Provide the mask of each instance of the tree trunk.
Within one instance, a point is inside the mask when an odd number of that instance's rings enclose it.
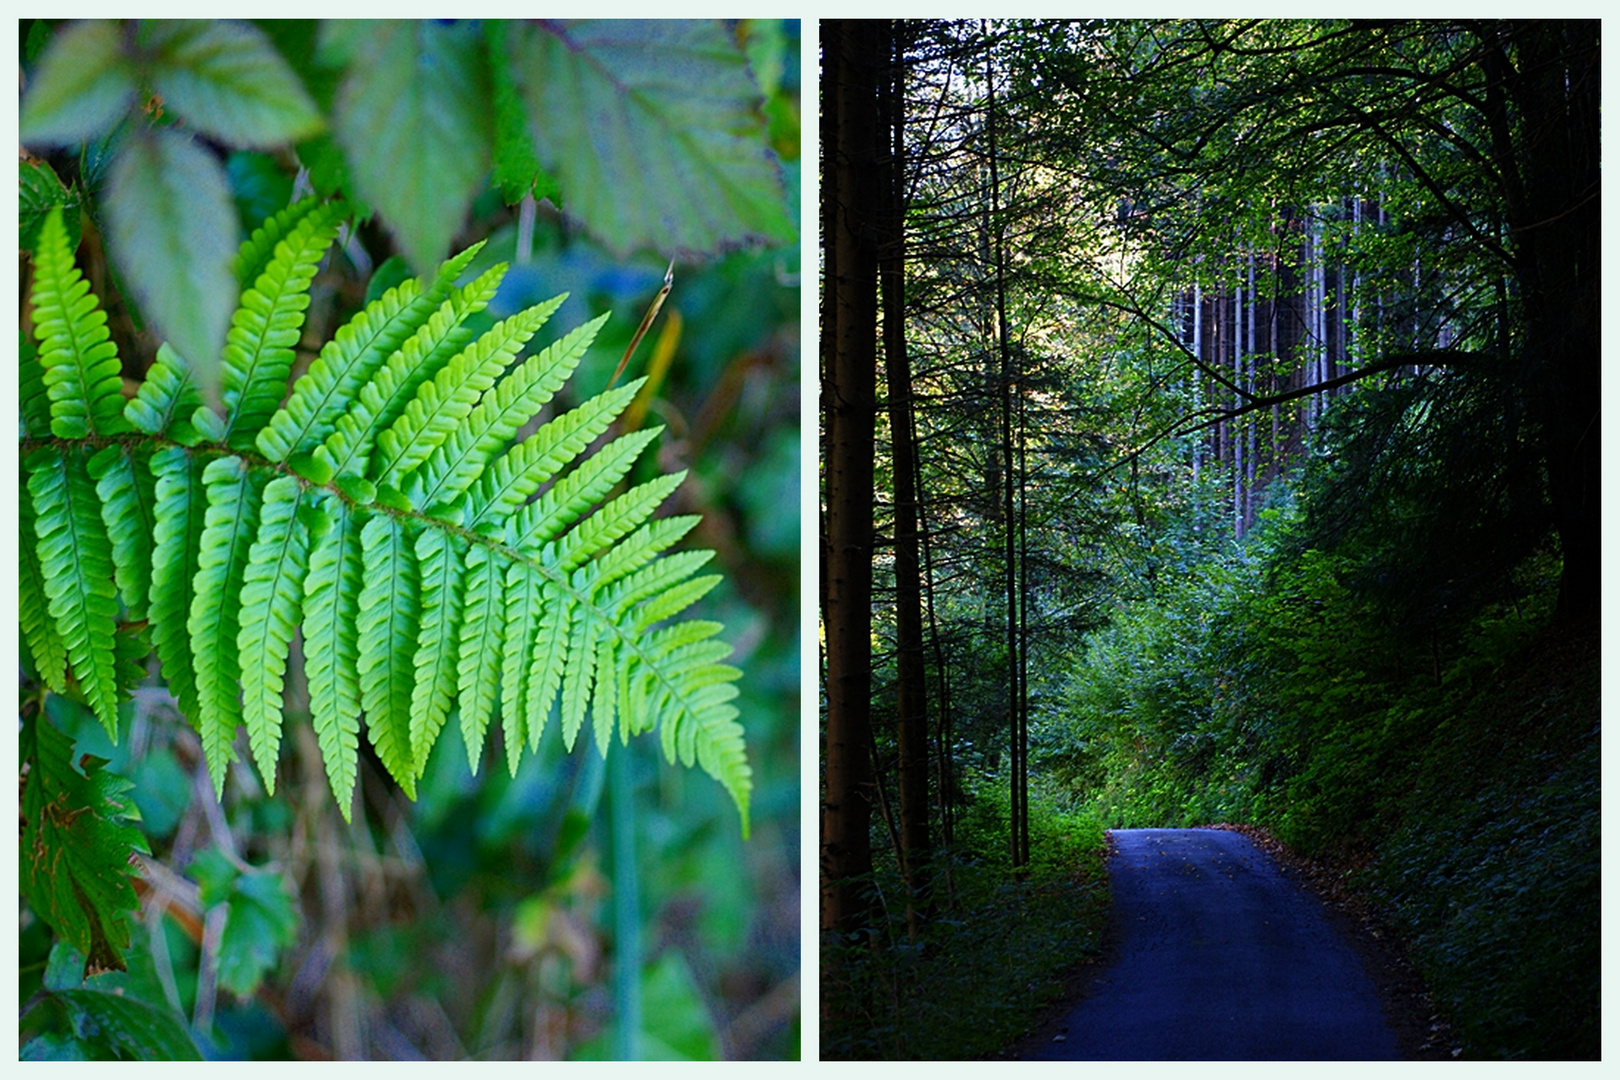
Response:
[[[824,347],[824,412],[829,430],[825,472],[825,567],[821,597],[826,646],[826,758],[822,818],[822,930],[855,935],[869,923],[871,858],[870,835],[871,568],[874,494],[873,477],[875,406],[877,253],[873,233],[877,203],[876,76],[885,59],[883,32],[876,23],[837,20],[824,23],[823,158],[827,290],[832,294],[830,340]]]
[[[929,832],[927,696],[922,620],[911,380],[905,340],[904,305],[905,244],[904,239],[905,182],[904,167],[904,54],[899,22],[889,23],[890,68],[880,93],[881,135],[887,135],[892,149],[883,171],[884,227],[880,263],[885,371],[891,441],[894,508],[894,561],[897,638],[900,858],[908,889],[908,929],[914,939],[929,906],[928,869],[932,854]]]

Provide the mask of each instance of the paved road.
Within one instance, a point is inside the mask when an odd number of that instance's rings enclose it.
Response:
[[[1061,1039],[1046,1042],[1035,1058],[1075,1060],[1356,1060],[1397,1058],[1396,1041],[1383,1019],[1377,994],[1354,951],[1329,927],[1318,902],[1282,876],[1274,862],[1245,836],[1229,831],[1181,829],[1114,830],[1119,852],[1110,862],[1119,955],[1067,1017]]]

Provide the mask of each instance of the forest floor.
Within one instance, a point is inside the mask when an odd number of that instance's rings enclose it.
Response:
[[[1375,993],[1398,1057],[1409,1060],[1453,1060],[1461,1055],[1448,1025],[1440,1018],[1425,987],[1394,936],[1371,909],[1339,886],[1342,870],[1298,856],[1264,831],[1250,826],[1216,825],[1208,827],[1242,833],[1268,854],[1281,878],[1310,896],[1335,937],[1350,948]],[[1067,975],[1064,998],[1041,1013],[1028,1035],[992,1058],[1023,1060],[1061,1056],[1071,1036],[1070,1026],[1081,1003],[1115,988],[1110,984],[1124,951],[1126,929],[1119,918],[1111,919],[1102,955],[1073,967]],[[1227,1056],[1257,1056],[1259,1044],[1231,1041],[1231,1046],[1242,1048]],[[1169,1038],[1167,1024],[1150,1037],[1155,1040]],[[1139,1051],[1120,1051],[1128,1057],[1140,1056]]]

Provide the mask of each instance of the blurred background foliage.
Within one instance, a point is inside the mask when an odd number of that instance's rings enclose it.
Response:
[[[735,221],[694,242],[656,243],[574,215],[583,199],[538,168],[515,182],[487,157],[463,204],[434,225],[455,248],[488,239],[472,274],[499,260],[513,264],[486,322],[566,290],[572,296],[552,325],[567,328],[610,309],[614,314],[554,409],[566,409],[605,387],[675,253],[674,289],[631,367],[661,385],[643,422],[666,426],[646,469],[691,471],[665,512],[704,515],[691,545],[714,549],[725,579],[695,614],[723,622],[742,676],[739,702],[754,775],[752,838],[745,842],[726,792],[705,775],[664,767],[654,745],[633,743],[605,764],[590,748],[569,756],[551,739],[511,777],[495,741],[472,767],[458,739],[440,740],[413,805],[362,749],[360,808],[348,826],[327,794],[300,673],[290,673],[286,706],[293,719],[278,795],[267,797],[250,769],[232,769],[223,804],[214,800],[197,741],[155,672],[122,708],[116,747],[81,703],[47,693],[23,660],[22,713],[73,738],[72,761],[91,754],[126,779],[151,854],[140,859],[128,971],[85,975],[85,960],[23,903],[19,922],[23,1057],[177,1057],[349,1059],[796,1058],[799,1053],[799,251],[796,238],[767,218],[799,226],[799,26],[795,21],[743,20],[683,28],[735,50],[757,92],[745,134],[769,169],[763,229]],[[92,284],[107,305],[129,383],[136,383],[158,345],[104,224],[106,140],[91,138],[24,154],[20,216],[25,246],[37,202],[67,201]],[[203,127],[190,144],[221,170],[242,235],[309,184],[385,203],[347,172],[341,117],[336,135],[255,147]],[[411,273],[410,207],[366,218],[318,274],[303,341],[318,345],[371,296]],[[341,100],[344,70],[319,67],[314,24],[289,24],[254,33],[308,89],[316,113]],[[20,33],[25,87],[72,24],[23,20]],[[509,28],[489,24],[443,28],[486,45]],[[481,85],[479,104],[501,109],[500,86]],[[656,197],[644,179],[624,181],[629,197]]]

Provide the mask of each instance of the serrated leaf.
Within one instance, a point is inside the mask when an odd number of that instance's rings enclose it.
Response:
[[[141,447],[114,445],[99,451],[89,462],[89,473],[95,481],[103,519],[111,545],[116,579],[129,619],[138,621],[146,618],[151,574],[152,539],[155,527],[155,481],[150,468],[150,452]]]
[[[626,474],[647,445],[662,432],[662,427],[629,433],[610,442],[547,490],[539,499],[525,506],[512,517],[508,532],[508,542],[521,550],[536,552],[601,500]]]
[[[421,601],[418,642],[415,657],[416,677],[410,712],[410,746],[419,777],[447,718],[456,691],[465,561],[465,542],[453,534],[434,528],[424,529],[415,547],[421,581]]]
[[[427,20],[408,22],[383,21],[347,27],[323,26],[323,44],[339,30],[354,39],[345,45],[353,57],[334,104],[333,126],[354,180],[357,197],[379,209],[415,267],[428,267],[442,257],[488,171],[491,137],[488,88],[476,29],[468,25],[445,26]]]
[[[242,871],[215,847],[199,852],[188,868],[188,875],[200,882],[199,901],[205,909],[226,903],[228,910],[218,949],[218,985],[241,998],[253,996],[283,950],[297,943],[298,914],[281,875],[273,870],[254,868]]]
[[[756,239],[786,241],[794,236],[777,167],[766,149],[759,94],[748,74],[745,56],[720,22],[702,20],[584,20],[513,27],[513,71],[527,104],[531,130],[540,161],[561,181],[566,207],[614,252],[650,247],[661,252],[709,252]]]
[[[265,148],[315,135],[324,126],[320,113],[293,71],[259,30],[247,23],[212,20],[143,20],[138,31],[152,87],[188,126],[231,144]]]
[[[77,250],[81,239],[78,196],[64,185],[48,162],[24,158],[19,162],[19,246],[26,251],[37,247],[40,231],[47,215],[54,207],[62,206],[64,214],[64,226],[70,250]]]
[[[39,343],[38,360],[51,404],[51,432],[61,438],[81,438],[90,434],[111,435],[128,429],[121,390],[121,363],[106,326],[107,317],[73,260],[59,207],[46,214],[36,255],[32,295],[34,334]]]
[[[72,765],[73,741],[39,717],[23,721],[20,755],[28,765],[22,789],[21,886],[30,906],[63,939],[70,942],[87,957],[87,968],[98,970],[124,969],[122,954],[130,942],[129,914],[137,905],[129,864],[133,853],[150,851],[136,824],[140,816],[126,794],[131,782],[103,769],[104,761],[86,756],[82,775]]]
[[[494,119],[492,183],[501,191],[503,200],[509,205],[516,204],[527,195],[560,203],[561,190],[555,179],[539,164],[530,138],[527,117],[511,71],[507,43],[509,24],[506,20],[491,19],[482,23],[487,49],[486,54],[492,85],[492,110]]]
[[[305,494],[296,478],[280,476],[266,486],[259,518],[259,529],[250,552],[240,599],[241,615],[237,644],[240,656],[251,659],[242,669],[243,714],[254,758],[269,793],[274,795],[276,764],[281,739],[284,678],[292,636],[302,617],[303,586],[308,567],[309,533],[302,513]]]
[[[242,718],[241,693],[242,669],[237,643],[241,616],[240,597],[252,545],[257,532],[261,492],[244,461],[233,456],[212,460],[203,471],[208,503],[187,629],[195,651],[198,696],[200,715],[195,718],[217,798],[222,796],[227,767],[234,758],[233,742]]]
[[[193,445],[203,437],[191,423],[191,419],[202,406],[201,396],[184,360],[165,342],[158,349],[155,360],[135,396],[125,406],[125,418],[138,430],[154,435],[165,435],[183,445]]]
[[[105,202],[111,250],[148,319],[186,361],[205,398],[218,398],[219,358],[238,293],[231,267],[238,242],[238,227],[223,169],[210,154],[173,130],[139,132],[123,146],[111,170]]]
[[[309,301],[308,290],[317,266],[336,234],[342,204],[322,205],[298,222],[276,246],[273,256],[250,288],[243,292],[222,352],[222,399],[227,411],[226,441],[232,449],[242,453],[255,448],[257,436],[287,394],[287,382]]]
[[[28,457],[28,488],[33,503],[38,554],[51,618],[66,650],[71,670],[89,706],[115,743],[118,736],[116,707],[118,694],[114,639],[117,611],[111,550],[94,488],[80,448],[69,446],[59,450],[41,450]]]
[[[26,145],[70,145],[91,140],[111,130],[126,113],[138,89],[133,68],[122,50],[121,29],[116,22],[95,19],[59,30],[31,79],[20,111],[20,137]]]
[[[257,438],[260,451],[276,462],[295,452],[310,452],[327,440],[352,399],[397,350],[435,314],[452,292],[455,279],[483,246],[478,243],[442,265],[430,285],[426,279],[413,279],[387,291],[340,328],[296,384],[284,405]]]
[[[20,536],[25,539],[20,545],[19,611],[22,633],[33,657],[40,677],[50,689],[59,694],[67,693],[67,650],[49,611],[45,577],[39,561],[37,544],[27,542],[27,538],[37,536],[32,498],[23,498],[19,500]]]
[[[357,620],[359,652],[357,665],[369,739],[381,761],[409,797],[414,799],[417,770],[411,748],[410,727],[412,694],[415,683],[415,655],[419,634],[420,578],[412,539],[403,523],[388,515],[379,515],[367,523],[362,534],[364,573]]]
[[[504,598],[504,575],[493,565],[489,550],[480,545],[473,545],[467,555],[457,672],[457,690],[461,728],[470,766],[475,773],[480,763],[487,726],[493,713],[504,653],[504,629],[506,618]]]
[[[321,498],[327,519],[326,528],[312,537],[309,571],[305,581],[304,649],[312,722],[331,789],[345,820],[350,820],[356,776],[361,705],[356,627],[362,578],[361,519],[358,512],[343,500],[329,494]]]
[[[181,447],[167,447],[154,452],[150,463],[155,480],[155,524],[150,591],[150,616],[153,643],[165,678],[185,717],[196,728],[201,716],[193,651],[187,628],[195,592],[194,585],[207,507],[207,492],[202,480],[203,463]]]
[[[475,405],[566,297],[560,296],[527,309],[496,324],[440,368],[431,380],[423,382],[398,418],[378,435],[369,473],[381,485],[397,487],[468,418]]]
[[[544,580],[532,572],[526,564],[514,563],[507,568],[503,595],[505,627],[503,633],[504,650],[501,667],[501,709],[503,738],[510,773],[515,777],[528,730],[530,697],[528,687],[531,669],[530,654],[544,614],[543,590]],[[543,718],[536,717],[536,722],[543,723]]]
[[[127,1059],[139,1061],[201,1061],[202,1057],[183,1022],[177,1015],[142,1001],[117,993],[82,988],[52,993],[51,997],[66,1008],[75,1036],[85,1045],[107,1050]]]

